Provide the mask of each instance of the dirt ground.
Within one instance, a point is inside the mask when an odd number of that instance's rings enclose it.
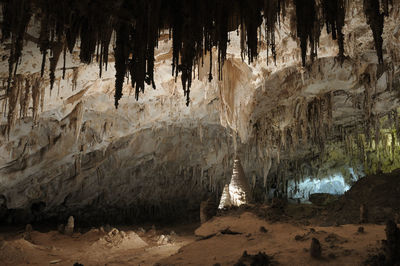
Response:
[[[365,261],[370,253],[374,253],[380,246],[381,240],[385,238],[384,225],[363,224],[364,233],[357,232],[360,225],[348,225],[328,227],[317,227],[294,225],[290,223],[270,223],[260,219],[250,212],[245,212],[237,216],[216,217],[203,225],[195,231],[196,236],[206,238],[206,239],[193,242],[185,246],[176,254],[160,261],[160,265],[213,265],[217,263],[221,265],[234,265],[245,250],[250,254],[256,254],[261,251],[272,257],[280,265],[358,265]],[[319,260],[311,258],[309,251],[312,237],[318,238],[322,246],[322,256]],[[227,230],[239,234],[226,233]],[[261,226],[267,230],[260,230]]]
[[[76,233],[72,236],[61,234],[57,231],[42,232],[34,231],[30,234],[30,240],[24,240],[24,232],[9,232],[0,234],[0,265],[73,265],[77,263],[85,265],[153,265],[159,260],[174,254],[183,246],[195,240],[193,233],[186,233],[186,227],[178,233],[171,232],[167,234],[158,230],[149,230],[145,233],[140,230],[113,230],[107,233],[99,229],[93,229],[83,234]]]
[[[75,233],[72,237],[61,234],[56,231],[43,232],[33,231],[30,235],[31,239],[25,240],[23,232],[3,232],[0,237],[0,265],[72,265],[77,262],[83,265],[156,265],[219,265],[234,265],[245,251],[252,255],[261,251],[272,257],[275,263],[281,265],[359,265],[367,259],[370,254],[375,254],[380,246],[381,240],[385,238],[384,225],[366,224],[362,225],[364,229],[363,233],[358,232],[359,224],[323,227],[299,225],[292,222],[276,222],[272,223],[260,218],[255,213],[245,211],[237,214],[231,213],[211,219],[191,233],[189,229],[175,228],[176,233],[165,234],[166,230],[149,230],[145,232],[138,230],[133,231],[128,229],[106,233],[101,229],[93,229],[83,234]],[[309,249],[313,236],[320,241],[322,248],[322,257],[318,259],[311,258]]]

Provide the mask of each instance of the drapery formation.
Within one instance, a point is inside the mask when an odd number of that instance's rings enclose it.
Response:
[[[257,56],[261,25],[265,25],[265,37],[270,51],[276,59],[275,29],[281,17],[285,16],[289,7],[296,11],[289,14],[295,17],[297,28],[293,34],[299,38],[302,56],[303,67],[306,63],[307,51],[309,46],[312,60],[316,55],[321,29],[325,23],[327,30],[338,42],[340,58],[344,56],[344,36],[342,31],[345,21],[346,0],[206,0],[200,1],[186,0],[0,0],[3,18],[1,24],[1,42],[11,40],[9,63],[9,75],[7,84],[7,96],[15,94],[14,90],[18,90],[18,67],[22,54],[24,40],[28,25],[33,17],[40,22],[40,33],[38,44],[43,55],[41,73],[43,77],[47,59],[50,55],[49,70],[51,89],[55,79],[54,73],[59,59],[63,54],[64,61],[68,51],[72,53],[80,39],[80,61],[88,64],[95,60],[99,65],[99,76],[107,67],[112,36],[115,32],[114,52],[116,73],[115,88],[115,106],[117,107],[122,95],[123,85],[128,75],[136,93],[136,100],[147,84],[156,89],[154,81],[154,50],[157,46],[161,30],[169,30],[173,48],[172,73],[176,78],[180,74],[182,84],[188,105],[190,101],[190,89],[195,66],[204,63],[204,55],[209,53],[212,61],[212,48],[216,46],[219,69],[219,79],[222,78],[221,70],[225,59],[229,41],[229,32],[240,29],[242,55],[250,64]],[[379,62],[383,64],[382,45],[382,37],[384,18],[393,3],[389,0],[364,0],[364,11],[372,31]],[[210,68],[209,79],[213,78]]]

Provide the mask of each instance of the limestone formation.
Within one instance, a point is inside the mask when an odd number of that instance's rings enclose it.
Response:
[[[207,201],[202,201],[200,205],[200,219],[201,223],[204,223],[210,219],[214,216],[215,216],[217,208],[213,197],[211,197],[206,200]]]
[[[33,230],[33,229],[31,224],[27,224],[25,228],[25,231],[23,237],[25,240],[30,241],[32,240],[31,233]]]
[[[221,197],[219,207],[218,205],[218,209],[222,209],[229,208],[232,204],[231,205],[231,200],[229,190],[229,184],[226,184],[224,187]]]
[[[160,235],[157,241],[157,244],[160,245],[164,245],[168,244],[172,242],[171,237],[168,235]]]
[[[240,206],[244,204],[248,204],[251,200],[252,199],[250,186],[248,181],[245,176],[243,168],[241,164],[240,158],[238,156],[234,159],[233,172],[232,177],[229,186],[229,193],[231,201],[232,206]]]
[[[321,249],[321,245],[318,239],[314,238],[312,238],[310,249],[310,253],[311,257],[316,258],[320,258],[322,250]]]
[[[386,224],[385,233],[386,231],[386,239],[383,243],[383,248],[386,260],[386,265],[400,265],[400,229],[397,227],[396,223],[391,220],[389,220]]]
[[[65,227],[64,233],[67,235],[72,236],[72,235],[74,232],[74,218],[75,217],[71,216],[68,218],[68,222],[66,226]]]

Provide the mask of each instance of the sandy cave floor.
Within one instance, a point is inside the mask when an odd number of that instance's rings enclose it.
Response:
[[[84,233],[75,233],[72,237],[61,234],[57,231],[39,232],[34,230],[31,234],[31,240],[25,240],[23,231],[18,232],[10,230],[0,233],[0,265],[72,265],[77,262],[86,265],[155,265],[213,265],[218,263],[222,265],[234,265],[245,250],[250,254],[254,254],[260,251],[272,256],[274,261],[281,265],[359,265],[367,259],[369,255],[375,254],[380,246],[381,240],[385,238],[384,225],[364,224],[364,233],[357,232],[360,225],[356,224],[323,227],[308,225],[303,225],[293,222],[279,222],[271,223],[259,218],[253,213],[245,212],[215,217],[198,228],[193,233],[194,225],[180,226],[173,228],[173,233],[171,228],[143,231],[124,228],[107,233],[100,229],[93,229]],[[318,238],[322,246],[322,258],[318,260],[311,258],[308,250],[313,237]],[[267,232],[260,230],[261,226],[265,228]],[[231,233],[225,235],[226,229]]]

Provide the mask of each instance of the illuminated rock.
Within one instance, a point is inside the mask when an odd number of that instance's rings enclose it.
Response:
[[[218,209],[223,209],[231,206],[231,198],[229,192],[229,184],[226,184],[223,190],[222,195],[220,201],[220,205],[219,203]]]
[[[250,187],[248,181],[245,176],[240,160],[238,156],[237,155],[234,161],[233,172],[230,184],[229,185],[229,189],[230,201],[233,206],[238,206],[249,203],[251,199],[251,192]]]

